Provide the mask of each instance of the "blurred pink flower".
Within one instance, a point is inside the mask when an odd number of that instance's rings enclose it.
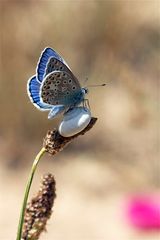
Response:
[[[127,206],[127,218],[131,225],[137,228],[144,230],[148,230],[159,229],[160,231],[160,197],[142,196],[135,196],[129,199]]]

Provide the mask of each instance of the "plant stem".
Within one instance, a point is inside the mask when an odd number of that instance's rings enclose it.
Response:
[[[30,174],[29,175],[29,176],[26,187],[23,201],[22,206],[21,212],[20,215],[19,223],[18,227],[17,236],[16,240],[21,240],[22,235],[22,231],[24,220],[24,216],[26,207],[29,194],[30,190],[34,175],[35,172],[40,159],[41,159],[41,158],[46,151],[47,150],[43,147],[37,155],[33,163]]]

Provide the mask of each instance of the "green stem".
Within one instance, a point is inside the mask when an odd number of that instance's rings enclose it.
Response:
[[[16,240],[21,240],[22,235],[22,231],[24,220],[24,216],[26,207],[29,194],[30,190],[34,175],[35,172],[40,159],[41,159],[41,158],[46,151],[45,147],[44,149],[43,147],[37,155],[33,163],[30,174],[29,175],[29,176],[26,187],[24,197],[21,211],[20,216],[18,228],[17,236]]]

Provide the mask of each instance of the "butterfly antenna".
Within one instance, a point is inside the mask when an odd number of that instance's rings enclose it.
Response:
[[[91,85],[86,86],[88,87],[100,87],[108,85],[104,83],[104,84]]]
[[[83,83],[84,86],[88,80],[88,77],[86,77]]]

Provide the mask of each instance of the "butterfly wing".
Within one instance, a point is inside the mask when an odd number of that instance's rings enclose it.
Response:
[[[83,93],[80,85],[78,81],[73,75],[68,72],[62,71],[56,71],[52,72],[46,76],[42,83],[41,90],[41,98],[44,103],[52,105],[63,105],[67,107],[78,105],[83,99]]]
[[[50,110],[48,118],[53,118],[66,109],[64,108],[79,104],[83,99],[83,94],[82,90],[78,81],[71,71],[69,67],[62,57],[50,47],[45,48],[40,57],[37,68],[37,76],[33,76],[28,82],[27,89],[28,94],[31,101],[39,110],[43,111]]]
[[[55,70],[62,70],[69,71],[71,74],[71,71],[69,67],[63,58],[56,52],[52,49],[48,47],[44,49],[44,50],[41,54],[38,64],[37,69],[37,77],[39,82],[42,82],[45,76],[51,72]]]
[[[56,117],[65,110],[65,106],[61,105],[56,105],[58,106],[53,106],[53,107],[50,111],[48,115],[48,119],[52,119]]]
[[[48,62],[46,68],[45,72],[45,76],[54,71],[62,71],[67,72],[75,78],[75,77],[68,67],[62,62],[59,60],[53,57],[51,57]]]
[[[28,80],[27,87],[27,92],[31,102],[32,102],[35,107],[42,111],[46,111],[51,109],[53,107],[47,104],[42,102],[40,98],[40,89],[41,85],[37,80],[36,76],[34,76],[32,77]]]

